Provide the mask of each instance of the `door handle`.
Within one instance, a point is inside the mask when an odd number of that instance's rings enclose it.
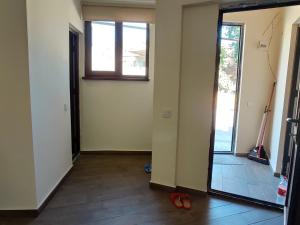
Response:
[[[287,118],[286,122],[287,121],[289,123],[295,123],[299,124],[300,122],[300,120],[299,119]]]

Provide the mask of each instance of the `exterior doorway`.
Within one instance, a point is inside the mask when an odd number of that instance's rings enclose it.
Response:
[[[291,84],[291,92],[290,103],[288,111],[288,122],[286,138],[284,158],[281,173],[274,173],[279,170],[274,170],[266,165],[259,164],[246,158],[247,152],[250,148],[246,148],[245,154],[227,155],[217,154],[216,148],[218,116],[217,108],[220,104],[215,100],[214,104],[215,110],[214,114],[211,139],[209,175],[208,186],[209,192],[214,194],[236,198],[246,201],[270,207],[285,209],[286,224],[298,224],[297,209],[299,205],[299,198],[298,194],[299,186],[299,158],[298,150],[299,140],[299,80],[299,42],[296,48],[294,70],[294,74]],[[238,5],[225,6],[220,11],[218,38],[217,68],[222,67],[223,22],[223,16],[227,13],[239,13],[260,10],[267,10],[276,9],[288,12],[285,7],[293,6],[300,3],[292,2],[286,3],[278,3],[247,5],[242,7]],[[281,181],[276,177],[280,175],[287,176],[288,183],[287,188],[288,195],[284,198],[278,194]],[[220,82],[220,72],[216,72],[215,98],[219,98]],[[278,13],[274,11],[273,19],[269,27],[272,41],[275,24],[276,19],[281,17],[275,15]],[[253,45],[257,50],[270,47],[269,41],[265,48],[264,41],[257,38],[256,45]],[[245,38],[250,32],[250,26],[245,23],[247,29]],[[291,23],[295,21],[298,17],[295,16]],[[251,102],[247,102],[247,106],[251,106]],[[298,32],[298,43],[299,41],[299,30]],[[245,47],[248,41],[245,40]],[[269,63],[270,70],[273,70]],[[230,139],[226,138],[229,144]],[[224,170],[225,166],[229,169]],[[283,40],[289,40],[289,37]],[[278,74],[282,76],[287,74]],[[232,139],[235,138],[234,133]],[[269,188],[266,184],[270,184]]]

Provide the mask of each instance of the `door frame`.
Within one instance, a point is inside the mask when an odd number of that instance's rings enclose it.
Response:
[[[289,100],[287,117],[293,117],[294,105],[294,98],[293,96],[297,93],[293,93],[295,86],[292,85],[298,85],[296,84],[298,77],[298,69],[300,62],[299,63],[300,55],[300,27],[298,24],[297,29],[296,39],[295,48],[295,52],[293,66],[293,70],[291,83]],[[288,164],[290,161],[290,154],[289,156],[290,144],[291,140],[289,134],[292,127],[292,123],[287,123],[285,138],[284,143],[284,148],[283,161],[281,173],[284,175],[288,175],[286,173],[288,168]]]
[[[288,121],[286,130],[284,156],[283,160],[282,173],[285,175],[289,176],[288,185],[290,187],[287,194],[286,205],[286,210],[287,214],[285,218],[290,225],[299,224],[300,217],[297,212],[297,207],[299,207],[300,201],[300,196],[297,189],[300,185],[300,163],[299,146],[300,134],[299,123],[297,129],[296,144],[294,139],[292,141],[290,135],[292,132],[293,123],[289,122]],[[292,79],[291,83],[290,92],[290,96],[288,108],[288,118],[295,118],[294,112],[295,108],[295,95],[297,95],[297,111],[299,114],[299,91],[297,91],[297,85],[299,89],[299,80],[300,49],[300,26],[298,23],[297,27],[296,36],[295,51],[293,65]],[[292,150],[290,144],[294,145]]]
[[[248,2],[241,4],[237,3],[227,4],[222,5],[219,11],[218,25],[217,32],[217,39],[216,58],[214,90],[213,99],[213,103],[212,107],[213,107],[212,119],[210,140],[209,157],[208,178],[207,185],[207,189],[209,194],[221,196],[239,200],[242,201],[249,202],[271,208],[276,209],[283,210],[284,206],[277,204],[264,201],[239,195],[229,193],[212,189],[211,187],[212,179],[213,168],[214,148],[215,125],[216,111],[215,112],[217,101],[218,85],[219,67],[220,63],[221,41],[221,35],[223,20],[223,14],[227,13],[236,12],[265,9],[276,8],[300,5],[300,1],[290,0],[289,1],[277,3],[275,2],[265,2],[261,3],[257,2],[254,3]]]
[[[239,26],[240,28],[239,52],[238,64],[237,69],[236,92],[235,95],[236,95],[235,99],[234,108],[234,116],[233,123],[232,138],[231,147],[230,151],[226,152],[218,151],[214,151],[214,154],[234,154],[235,149],[236,145],[236,137],[238,114],[239,105],[240,93],[241,78],[242,70],[243,46],[244,48],[244,25],[243,23],[231,22],[222,22],[222,27],[223,25],[228,26]],[[219,61],[217,69],[217,70],[218,75],[217,80],[219,76],[220,67],[219,69],[220,63],[220,58],[219,56]],[[217,100],[216,98],[216,103],[214,106],[214,111],[218,110],[217,109]],[[219,48],[221,53],[221,41],[222,39],[220,35],[220,44]],[[218,87],[217,87],[217,91],[216,95],[218,95]],[[215,141],[215,134],[214,136],[214,143]],[[218,85],[218,79],[217,81],[217,85]],[[215,130],[215,127],[212,128]]]
[[[285,217],[286,223],[288,225],[295,225],[299,224],[300,220],[300,216],[298,212],[300,210],[298,210],[300,203],[300,196],[299,192],[300,182],[300,149],[298,149],[299,145],[300,134],[300,130],[298,126],[297,137],[297,145],[295,148],[294,153],[291,158],[291,170],[289,171],[289,175],[290,177],[288,183],[289,188],[288,191],[285,211],[286,211]]]
[[[76,44],[75,49],[76,53],[75,72],[77,74],[74,83],[75,81],[75,89],[77,94],[76,95],[75,104],[77,105],[76,110],[76,118],[73,118],[72,111],[72,105],[71,94],[72,96],[71,89],[71,69],[70,67],[69,74],[69,80],[70,86],[69,90],[70,96],[70,108],[71,128],[71,138],[72,154],[73,162],[77,159],[80,154],[80,100],[79,96],[80,92],[79,83],[79,37],[80,33],[75,30],[71,27],[69,29],[69,36],[71,33],[76,36]],[[73,151],[73,133],[74,131],[72,121],[74,119],[78,122],[74,123],[76,124],[76,128],[78,139],[78,151],[74,156]],[[71,58],[69,58],[69,65],[71,68]],[[71,44],[69,38],[69,49]]]

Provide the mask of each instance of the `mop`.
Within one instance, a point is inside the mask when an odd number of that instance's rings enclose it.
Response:
[[[265,108],[263,116],[257,141],[256,146],[255,148],[251,149],[248,155],[248,158],[257,162],[267,165],[269,165],[269,160],[263,144],[264,144],[264,142],[266,130],[268,120],[268,116],[271,111],[271,106],[274,93],[276,85],[276,82],[274,82],[270,98],[268,103],[266,107]]]

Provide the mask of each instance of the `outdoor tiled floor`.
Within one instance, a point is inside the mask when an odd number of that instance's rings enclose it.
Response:
[[[260,164],[250,160],[244,157],[238,157],[231,155],[225,155],[215,154],[214,160],[212,182],[212,187],[213,189],[236,194],[253,198],[270,202],[274,203],[283,204],[284,199],[277,197],[277,190],[280,179],[274,176],[270,167],[266,165]]]

